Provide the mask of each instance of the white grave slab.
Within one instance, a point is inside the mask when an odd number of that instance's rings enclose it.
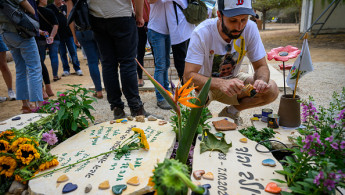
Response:
[[[227,143],[232,142],[232,146],[226,155],[216,151],[208,152],[200,154],[200,141],[198,138],[196,143],[193,158],[193,171],[198,170],[203,170],[206,172],[212,172],[214,176],[214,180],[205,180],[207,179],[196,180],[192,175],[191,177],[193,181],[198,181],[202,184],[211,184],[210,193],[211,195],[240,194],[271,194],[265,191],[265,188],[268,183],[273,182],[271,179],[276,179],[285,180],[283,176],[273,171],[278,170],[283,170],[281,164],[275,160],[275,158],[269,153],[259,153],[255,151],[256,142],[249,140],[249,138],[246,144],[239,141],[244,136],[236,130],[232,131],[223,131],[225,134],[225,139]],[[263,166],[262,161],[269,158],[276,161],[276,167]],[[209,119],[209,121],[217,121],[223,119],[223,117]],[[216,131],[211,123],[209,123],[212,128],[210,132],[214,134]],[[276,182],[283,190],[285,186]]]
[[[131,127],[135,126],[144,130],[150,147],[148,151],[143,149],[130,151],[130,153],[125,155],[119,160],[115,158],[115,154],[104,155],[94,159],[78,164],[74,167],[58,171],[52,174],[35,179],[29,182],[29,190],[34,194],[62,194],[63,187],[66,183],[71,182],[78,185],[78,189],[69,194],[85,194],[84,189],[88,184],[92,184],[92,190],[87,194],[113,194],[111,187],[120,184],[126,184],[127,180],[135,176],[139,176],[140,185],[136,186],[126,185],[129,187],[121,194],[143,194],[150,191],[151,188],[147,186],[150,177],[154,168],[158,161],[163,162],[165,158],[169,158],[172,152],[175,141],[175,135],[170,124],[159,126],[157,121],[147,121],[144,123],[130,121],[126,124],[122,123],[117,123],[111,124],[107,122],[90,127],[65,141],[53,149],[51,153],[57,155],[60,163],[56,168],[67,165],[116,148],[125,140],[133,134]],[[70,177],[68,181],[57,186],[57,178],[64,174]],[[106,190],[102,190],[98,189],[99,184],[109,179],[110,188]],[[134,166],[134,170],[130,169],[129,162]]]
[[[37,121],[42,118],[47,116],[50,114],[33,113],[29,113],[31,114],[22,114],[12,117],[7,120],[0,122],[0,132],[13,128],[20,129],[28,125],[33,122]],[[14,119],[16,117],[21,117],[21,119],[19,120],[12,121],[13,117]]]

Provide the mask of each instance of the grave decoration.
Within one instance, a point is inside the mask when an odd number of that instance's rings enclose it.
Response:
[[[177,149],[176,155],[176,159],[181,162],[186,164],[189,152],[192,145],[193,139],[191,139],[195,137],[203,108],[206,102],[211,83],[211,78],[208,80],[200,91],[198,98],[194,97],[187,97],[193,90],[198,88],[193,86],[189,88],[187,88],[191,83],[193,78],[189,79],[182,87],[177,86],[174,95],[157,82],[143,67],[140,63],[136,60],[138,64],[143,70],[153,84],[160,93],[169,104],[175,112],[177,116],[178,120],[178,137],[179,145]],[[182,122],[181,109],[179,104],[182,104],[191,108],[192,108],[186,124],[182,129]],[[188,101],[192,99],[198,99],[194,104]]]
[[[164,159],[170,157],[175,141],[175,135],[169,123],[162,125],[158,125],[159,121],[148,121],[146,118],[144,123],[135,121],[129,121],[125,123],[115,123],[105,122],[88,128],[71,137],[51,150],[51,153],[57,155],[60,163],[56,168],[44,171],[29,181],[29,192],[39,194],[62,194],[64,190],[75,190],[71,193],[81,194],[88,190],[90,194],[120,194],[122,193],[129,194],[133,193],[142,194],[153,191],[153,186],[148,184],[149,178],[153,175],[152,171],[158,162],[163,162]]]
[[[336,187],[345,187],[345,128],[345,87],[340,94],[334,92],[331,102],[327,108],[321,106],[317,109],[311,96],[308,100],[302,101],[302,120],[306,128],[298,130],[301,135],[296,140],[297,148],[289,149],[294,152],[292,157],[286,157],[286,160],[282,161],[284,163],[283,170],[275,171],[286,177],[286,181],[282,180],[275,180],[275,181],[287,184],[292,192],[298,194],[336,194]]]
[[[50,114],[45,114],[39,113],[41,114],[35,113],[30,113],[28,114],[21,114],[7,120],[0,122],[0,132],[4,131],[8,129],[14,129],[12,128],[19,129],[23,128],[26,126],[31,124],[29,123],[33,123],[39,120],[44,117],[48,116]],[[12,119],[17,117],[21,118],[18,120],[14,120]]]

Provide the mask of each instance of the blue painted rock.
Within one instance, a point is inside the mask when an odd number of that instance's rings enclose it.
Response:
[[[198,136],[198,138],[201,142],[202,139],[202,136]]]
[[[266,159],[262,161],[262,163],[264,166],[268,166],[275,167],[276,166],[276,162],[272,159]]]
[[[78,187],[76,184],[68,183],[66,184],[65,184],[62,190],[62,193],[68,193],[73,191],[77,189]]]
[[[112,190],[115,195],[118,195],[122,194],[123,191],[127,189],[127,185],[123,184],[119,185],[112,186]]]
[[[224,136],[223,133],[217,132],[219,133],[215,133],[215,136],[218,138],[222,138]]]
[[[18,116],[19,117],[16,117],[12,118],[12,121],[19,120],[22,118]]]
[[[201,186],[208,189],[212,188],[211,187],[211,185],[209,184],[205,184]]]
[[[206,185],[210,185],[208,184],[207,184],[200,186],[198,186],[204,188],[204,193],[201,195],[210,195],[209,188],[205,187],[205,186]],[[197,195],[197,193],[193,192],[192,191],[191,195]]]

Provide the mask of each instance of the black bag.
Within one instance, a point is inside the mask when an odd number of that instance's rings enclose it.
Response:
[[[178,25],[178,20],[176,6],[180,8],[186,18],[187,22],[197,25],[203,21],[207,19],[207,17],[208,17],[206,4],[200,0],[186,0],[188,1],[188,5],[186,9],[183,9],[179,4],[174,1],[173,0],[174,7],[177,23]]]
[[[20,36],[24,38],[29,38],[38,35],[39,31],[39,22],[34,19],[22,10],[19,5],[17,5],[11,1],[9,0],[1,0],[0,3],[0,9],[10,22],[15,26],[17,31]]]
[[[91,28],[91,26],[89,20],[89,12],[88,5],[86,1],[87,0],[78,0],[77,2],[72,9],[68,17],[67,23],[68,25],[73,21],[75,22],[75,26],[76,24],[78,30],[83,31],[90,30]]]

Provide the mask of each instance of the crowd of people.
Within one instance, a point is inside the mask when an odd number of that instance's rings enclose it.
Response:
[[[103,80],[108,100],[115,119],[123,118],[127,115],[124,111],[124,103],[121,98],[123,92],[132,116],[143,115],[148,116],[140,97],[138,88],[144,85],[142,71],[135,60],[137,58],[140,64],[144,66],[145,45],[149,41],[151,48],[155,65],[154,77],[165,89],[169,90],[168,70],[170,65],[170,52],[172,48],[174,64],[181,82],[193,77],[193,82],[201,88],[205,83],[208,77],[213,77],[208,101],[216,100],[231,105],[223,110],[221,114],[234,118],[238,117],[241,110],[269,103],[275,99],[278,93],[275,83],[269,79],[269,72],[265,58],[265,51],[257,28],[254,22],[248,20],[250,16],[256,16],[251,6],[251,1],[225,0],[218,0],[218,7],[217,16],[212,19],[208,19],[197,26],[188,22],[183,12],[188,6],[188,0],[106,0],[102,1],[94,0],[87,0],[91,30],[81,28],[73,22],[67,25],[67,17],[78,0],[54,0],[52,4],[47,5],[47,0],[7,0],[18,4],[29,13],[33,15],[40,23],[40,30],[36,37],[24,38],[19,35],[15,27],[0,14],[2,39],[0,43],[1,61],[0,66],[8,88],[8,94],[11,100],[17,99],[23,102],[22,112],[27,113],[41,104],[44,99],[54,96],[51,86],[49,73],[45,64],[46,50],[48,49],[52,68],[53,82],[62,79],[58,74],[59,65],[58,54],[59,52],[63,70],[62,76],[70,76],[70,68],[67,57],[69,53],[76,75],[83,76],[77,55],[76,48],[82,46],[87,58],[90,74],[96,89],[94,96],[98,98],[103,98],[99,65],[101,60]],[[16,65],[16,98],[12,89],[12,78],[3,56],[8,47],[11,52]],[[255,72],[254,76],[243,75],[239,70],[244,55],[248,56],[254,67]],[[252,83],[259,95],[249,99],[243,92],[244,84]],[[156,89],[157,106],[162,109],[171,109],[170,105]],[[35,106],[29,103],[35,101]],[[212,10],[208,10],[211,17]]]

